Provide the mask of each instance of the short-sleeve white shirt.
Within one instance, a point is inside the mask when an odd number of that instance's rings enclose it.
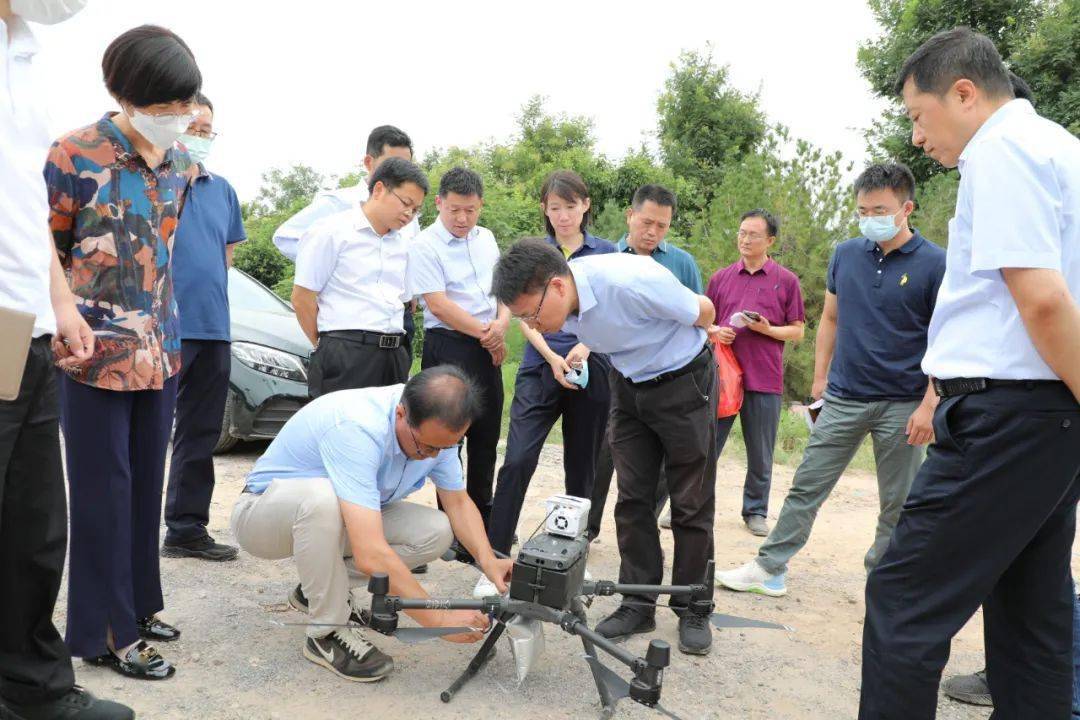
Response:
[[[1001,272],[1002,268],[1034,268],[1061,271],[1074,301],[1080,301],[1080,140],[1059,125],[1038,115],[1028,101],[1018,99],[1006,103],[985,122],[965,148],[959,159],[960,180],[954,217],[950,220],[946,270],[928,332],[928,348],[923,361],[923,371],[936,378],[1058,379],[1054,372],[1042,359],[1029,336]]]
[[[444,292],[449,299],[483,324],[493,321],[497,317],[498,304],[491,291],[494,266],[499,258],[499,250],[494,236],[488,229],[478,226],[474,227],[465,238],[457,238],[438,220],[419,234],[410,244],[407,287],[410,295],[416,297],[435,292]],[[436,317],[422,300],[424,307],[424,328],[451,328]]]

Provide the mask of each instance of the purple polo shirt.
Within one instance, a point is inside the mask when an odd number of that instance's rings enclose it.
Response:
[[[731,315],[743,309],[761,313],[774,327],[805,321],[805,311],[799,281],[796,275],[769,258],[759,271],[750,273],[741,260],[716,272],[709,281],[706,293],[716,307],[716,324],[729,327]],[[783,352],[785,343],[745,328],[735,328],[736,338],[733,344],[733,351],[743,370],[744,390],[772,394],[783,394]]]

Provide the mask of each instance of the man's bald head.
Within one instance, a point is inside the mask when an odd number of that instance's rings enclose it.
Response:
[[[482,411],[481,393],[475,382],[457,366],[442,365],[423,370],[408,381],[403,392],[401,401],[411,426],[416,427],[429,420],[435,420],[450,430],[459,431],[468,426]]]

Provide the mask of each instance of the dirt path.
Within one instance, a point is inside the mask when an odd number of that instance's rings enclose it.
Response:
[[[599,705],[581,655],[580,643],[552,627],[546,629],[547,650],[523,685],[518,686],[508,646],[500,644],[498,657],[448,705],[437,697],[471,657],[472,648],[438,641],[409,646],[375,635],[376,643],[395,658],[396,670],[388,679],[375,685],[345,683],[302,658],[303,628],[275,626],[274,621],[300,621],[304,617],[288,609],[285,597],[297,580],[291,561],[269,562],[242,553],[238,562],[218,564],[162,559],[166,609],[162,616],[183,629],[183,639],[160,648],[179,668],[175,679],[159,683],[136,682],[76,661],[78,681],[98,694],[130,703],[142,718],[157,720],[200,718],[245,720],[356,717],[376,717],[380,720],[452,719],[505,717],[553,720],[597,717]],[[673,650],[672,665],[665,675],[663,703],[686,720],[717,717],[754,720],[854,718],[857,710],[864,583],[862,556],[872,538],[877,506],[876,482],[871,474],[847,474],[820,514],[810,544],[791,566],[788,597],[773,599],[717,591],[717,610],[779,621],[796,628],[792,633],[764,630],[716,631],[711,656],[692,659]],[[759,541],[743,530],[739,514],[743,465],[725,457],[719,470],[715,551],[720,569],[740,564],[753,556]],[[210,529],[218,539],[232,543],[227,519],[246,473],[262,448],[249,446],[217,459],[218,484]],[[561,449],[548,445],[533,483],[520,527],[526,534],[542,519],[542,499],[561,490]],[[477,575],[465,566],[437,562],[423,581],[434,595],[462,595],[470,592]],[[982,665],[981,618],[977,616],[955,640],[948,672],[970,672]],[[609,505],[601,540],[591,551],[590,570],[595,578],[616,578],[618,560]],[[942,699],[938,717],[947,720],[985,719],[990,712]],[[770,521],[774,520],[791,480],[792,468],[776,467]],[[655,637],[676,642],[675,616],[661,612]],[[660,716],[627,700],[621,703],[617,718],[648,718]],[[601,598],[589,613],[593,624],[615,605],[615,598]],[[56,620],[62,624],[66,599],[61,595]],[[631,649],[644,653],[646,639],[631,641]],[[670,559],[671,535],[666,530],[661,534]],[[433,503],[433,494],[425,490],[421,501]]]

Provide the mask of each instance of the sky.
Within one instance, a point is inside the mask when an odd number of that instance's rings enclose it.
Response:
[[[655,148],[656,101],[670,68],[682,50],[711,48],[716,62],[730,67],[730,81],[739,89],[758,94],[769,120],[859,166],[866,156],[862,133],[884,106],[854,66],[858,43],[880,32],[864,0],[741,3],[668,0],[647,2],[594,0],[555,3],[485,0],[392,3],[351,0],[306,0],[300,3],[265,0],[185,0],[90,0],[86,10],[61,25],[34,28],[43,48],[41,60],[54,135],[91,123],[117,106],[104,89],[99,61],[112,38],[141,23],[161,24],[177,32],[192,48],[204,77],[204,92],[215,104],[218,137],[206,166],[231,181],[243,201],[256,196],[264,171],[303,162],[324,174],[342,175],[358,168],[369,129],[379,124],[396,124],[411,135],[419,158],[430,149],[512,139],[519,110],[532,95],[543,95],[547,111],[591,117],[599,150],[616,159],[644,141]]]

